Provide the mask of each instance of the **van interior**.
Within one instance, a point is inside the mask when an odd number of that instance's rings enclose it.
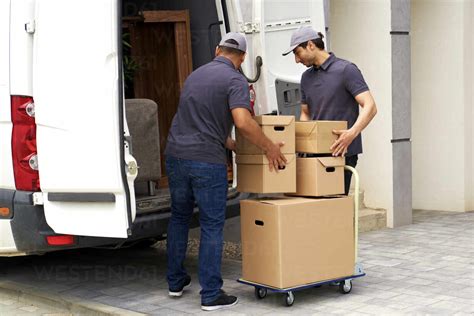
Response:
[[[200,1],[187,0],[183,1],[163,0],[158,1],[124,0],[122,4],[122,38],[126,117],[131,139],[131,149],[139,167],[139,172],[135,182],[135,191],[138,216],[145,213],[169,211],[170,198],[163,154],[172,120],[177,110],[180,93],[186,78],[193,70],[213,59],[214,50],[220,39],[220,24],[217,13],[216,4],[214,0]],[[231,188],[233,176],[231,153],[229,152],[228,174],[229,184],[229,198],[238,194]]]

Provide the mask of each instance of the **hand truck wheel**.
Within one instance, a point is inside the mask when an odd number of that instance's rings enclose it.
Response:
[[[292,293],[291,291],[287,293],[285,297],[285,302],[287,306],[292,306],[294,303],[295,298],[293,292]]]
[[[351,292],[352,288],[352,280],[344,280],[346,281],[341,281],[339,284],[339,291],[343,294],[347,294]]]
[[[255,287],[255,295],[257,299],[262,299],[266,297],[267,293],[267,289],[258,287]]]

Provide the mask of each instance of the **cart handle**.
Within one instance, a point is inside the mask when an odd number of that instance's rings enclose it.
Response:
[[[355,256],[355,263],[357,263],[358,255],[358,228],[359,198],[359,177],[358,173],[355,168],[352,167],[345,164],[344,169],[352,172],[354,176],[355,183],[354,200],[354,234]]]

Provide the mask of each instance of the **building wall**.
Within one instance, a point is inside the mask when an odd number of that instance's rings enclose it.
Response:
[[[391,38],[390,33],[391,23],[391,0],[330,0],[330,23],[331,45],[330,49],[339,57],[352,61],[360,68],[367,82],[376,102],[379,112],[372,122],[363,132],[363,153],[359,158],[358,169],[361,181],[361,186],[365,193],[364,201],[368,208],[384,208],[388,211],[389,226],[391,226],[390,220],[393,216],[393,202],[392,135],[392,99]]]
[[[412,72],[412,111],[413,115],[412,126],[413,154],[413,208],[418,209],[455,211],[473,210],[473,138],[472,125],[474,120],[472,106],[472,44],[472,0],[449,1],[439,0],[413,0],[411,12]]]
[[[465,132],[466,161],[465,163],[466,175],[465,179],[466,193],[466,202],[465,211],[474,210],[474,96],[474,61],[474,34],[472,31],[474,28],[474,2],[472,1],[465,1],[464,15],[465,17],[464,33],[465,37],[464,42],[466,43],[465,48],[465,60],[466,64],[465,79],[465,88],[464,88],[466,97],[465,104],[466,117]]]

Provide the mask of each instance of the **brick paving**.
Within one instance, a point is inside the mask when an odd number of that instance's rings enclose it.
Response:
[[[394,229],[386,229],[360,234],[359,260],[368,276],[354,280],[352,292],[347,295],[341,295],[333,285],[296,292],[294,307],[285,307],[283,295],[269,292],[265,299],[259,301],[254,297],[253,288],[236,282],[240,276],[241,262],[236,260],[225,260],[223,264],[224,290],[239,297],[239,305],[224,311],[204,312],[200,310],[199,286],[197,276],[197,261],[195,257],[188,258],[187,266],[194,282],[181,298],[168,298],[165,278],[166,260],[165,254],[160,249],[85,250],[56,253],[27,259],[15,258],[1,258],[0,283],[20,285],[56,295],[63,295],[152,315],[220,314],[231,315],[284,315],[288,314],[311,315],[341,314],[348,315],[474,315],[474,212],[460,213],[419,211],[415,213],[414,224]],[[0,297],[0,315],[4,315],[1,305],[9,300]],[[31,311],[23,313],[31,316]]]
[[[19,300],[16,296],[5,294],[0,294],[0,315],[27,315],[34,316],[32,315],[51,316],[66,316],[72,314],[66,310],[49,306],[45,306],[44,304],[30,303],[25,302]]]

